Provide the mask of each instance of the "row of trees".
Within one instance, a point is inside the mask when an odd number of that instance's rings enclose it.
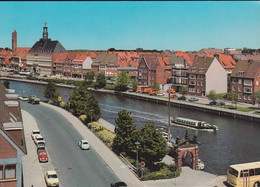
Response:
[[[140,160],[145,162],[148,168],[152,168],[155,164],[157,162],[161,161],[168,152],[167,147],[167,143],[160,132],[156,130],[156,126],[153,124],[146,124],[141,128],[137,130],[134,122],[130,112],[124,109],[118,112],[118,118],[115,119],[116,123],[115,132],[116,136],[113,142],[113,149],[114,149],[128,156],[132,156],[134,158],[136,150],[135,142],[139,142],[138,151]]]

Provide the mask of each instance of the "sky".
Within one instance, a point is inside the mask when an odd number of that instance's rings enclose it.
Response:
[[[103,1],[65,1],[47,2],[43,1],[25,2],[20,1],[12,2],[10,1],[6,2],[0,1],[0,47],[7,47],[11,48],[12,42],[12,33],[14,29],[17,31],[18,47],[31,47],[41,38],[45,19],[47,23],[49,37],[53,40],[57,40],[68,50],[78,49],[99,50],[106,50],[110,48],[129,50],[140,48],[146,49],[169,50],[196,51],[205,48],[242,48],[244,47],[258,49],[260,48],[260,1],[193,1],[189,2],[185,1],[111,1],[107,2]]]

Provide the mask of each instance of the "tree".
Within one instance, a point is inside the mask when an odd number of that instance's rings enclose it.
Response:
[[[49,99],[54,100],[58,98],[58,94],[56,92],[56,87],[54,82],[53,81],[49,81],[45,89],[44,96]]]
[[[208,95],[207,96],[210,101],[216,102],[218,99],[218,95],[215,90],[210,90]]]
[[[10,84],[9,80],[4,80],[3,85],[7,88],[5,89],[9,89],[10,88]]]
[[[157,162],[161,161],[164,158],[168,151],[167,148],[167,143],[160,132],[156,130],[156,125],[152,124],[147,124],[141,128],[137,131],[137,141],[140,143],[138,151],[141,160],[142,160],[146,163],[148,167],[153,165]]]
[[[119,152],[123,152],[127,153],[131,152],[134,148],[134,134],[136,130],[136,126],[134,123],[132,115],[131,117],[131,112],[128,111],[124,109],[118,112],[118,118],[115,119],[116,124],[115,131],[116,137],[114,138],[113,145],[113,149],[115,149],[119,151]]]
[[[106,86],[106,81],[105,74],[103,73],[99,73],[97,76],[95,84],[95,87],[102,88]]]
[[[260,90],[256,90],[254,93],[254,99],[257,103],[258,101],[258,109],[260,106]]]
[[[116,49],[114,48],[109,48],[108,51],[116,51]]]
[[[136,52],[143,52],[144,51],[143,48],[136,48]]]
[[[132,90],[135,91],[137,90],[138,83],[136,79],[132,79],[131,83],[132,85]]]
[[[183,95],[181,96],[184,96],[188,94],[188,88],[183,86],[181,86],[179,90],[179,93]]]
[[[93,95],[92,92],[88,91],[86,87],[82,86],[77,86],[79,87],[75,87],[71,96],[68,101],[69,109],[74,115],[78,117],[82,115],[86,115],[88,117],[87,118],[86,122],[90,122],[92,117],[93,122],[94,121],[98,121],[100,119],[101,115],[101,111],[99,106],[98,101]]]
[[[227,94],[227,98],[230,102],[231,100],[231,103],[237,105],[238,99],[239,101],[238,94],[234,92],[230,92]]]
[[[115,87],[116,90],[121,91],[126,91],[128,88],[129,81],[130,79],[126,72],[121,72],[118,76],[116,80]]]
[[[93,83],[95,75],[95,72],[93,71],[88,72],[86,74],[85,81],[87,85],[91,85]]]
[[[160,86],[157,82],[153,82],[153,83],[151,87],[152,90],[155,91],[159,91],[160,90]]]

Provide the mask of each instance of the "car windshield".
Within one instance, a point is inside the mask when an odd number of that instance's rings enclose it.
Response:
[[[40,155],[47,155],[47,153],[45,152],[40,152]]]
[[[33,132],[34,135],[40,134],[40,132]]]
[[[55,174],[51,174],[53,175],[48,175],[48,178],[57,178],[57,175]]]
[[[83,144],[88,144],[88,142],[83,142]]]

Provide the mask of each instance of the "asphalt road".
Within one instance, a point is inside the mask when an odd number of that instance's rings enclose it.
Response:
[[[78,141],[82,139],[82,136],[74,128],[64,117],[54,110],[44,106],[40,105],[33,105],[26,102],[21,102],[21,108],[26,111],[30,113],[35,119],[38,125],[39,129],[45,140],[49,155],[57,172],[58,176],[60,180],[61,186],[66,187],[101,187],[110,186],[111,182],[119,181],[118,177],[114,174],[106,164],[97,154],[93,149],[87,150],[81,150],[78,146]]]

